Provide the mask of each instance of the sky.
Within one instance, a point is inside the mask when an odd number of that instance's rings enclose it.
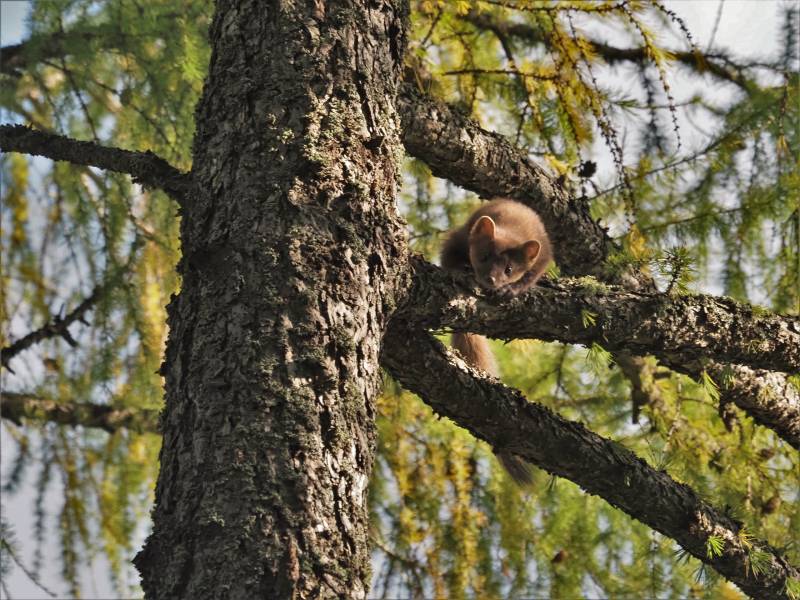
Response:
[[[0,514],[13,526],[16,539],[21,552],[20,558],[27,567],[32,566],[34,547],[33,541],[34,517],[32,506],[35,495],[35,477],[38,470],[29,468],[28,476],[16,494],[0,493]],[[0,47],[16,44],[24,40],[26,30],[25,19],[30,9],[30,3],[25,0],[0,0]],[[60,547],[57,542],[56,521],[50,518],[47,522],[47,534],[52,543],[45,544],[41,580],[44,586],[60,598],[68,597],[60,575]],[[86,584],[86,598],[110,599],[115,597],[107,575],[107,563],[101,556],[93,564],[81,570],[81,578]],[[4,584],[13,600],[40,600],[50,597],[15,565]],[[2,424],[0,428],[0,482],[6,482],[10,465],[14,459],[16,446],[6,425]],[[45,510],[51,515],[57,514],[63,500],[59,481],[53,480],[45,496]],[[38,441],[38,437],[34,434],[30,436],[34,448]],[[0,599],[7,599],[5,591],[0,588]]]
[[[780,7],[788,2],[781,0],[726,0],[722,9],[714,38],[714,46],[732,52],[735,56],[758,55],[768,58],[776,51],[779,38],[779,21]],[[16,494],[3,496],[0,506],[3,516],[13,524],[21,551],[21,558],[27,565],[31,565],[33,550],[33,518],[32,503],[35,496],[34,484],[36,468],[29,470],[27,477]],[[719,11],[721,0],[679,0],[665,2],[666,6],[674,11],[685,21],[700,49],[707,49]],[[25,18],[29,9],[28,2],[20,0],[0,0],[0,47],[17,43],[25,38]],[[60,552],[55,530],[55,519],[49,519],[48,526],[52,543],[46,545],[42,582],[61,597],[67,597],[60,575]],[[93,567],[82,569],[82,577],[88,584],[85,589],[85,598],[114,598],[107,575],[107,565],[102,558],[96,558]],[[5,584],[13,599],[40,599],[48,597],[18,568],[13,569]],[[15,444],[4,424],[0,429],[0,481],[5,481],[14,456]],[[46,509],[51,515],[56,514],[62,500],[58,482],[52,482],[45,501]],[[688,95],[692,91],[678,87],[675,98],[680,101],[682,93]],[[673,42],[683,48],[686,42],[676,36]],[[4,592],[0,589],[0,598],[6,598]]]
[[[29,3],[25,0],[0,0],[0,40],[2,46],[17,43],[22,39],[24,31],[23,26],[24,18],[29,9]]]

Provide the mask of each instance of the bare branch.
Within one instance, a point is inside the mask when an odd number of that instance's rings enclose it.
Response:
[[[91,142],[75,140],[64,136],[40,131],[21,125],[0,124],[0,148],[5,152],[17,152],[69,162],[79,165],[91,166],[131,175],[136,183],[149,187],[160,188],[181,201],[191,189],[191,176],[176,169],[161,158],[149,151],[143,153],[102,146]]]
[[[77,343],[68,331],[70,325],[77,321],[87,324],[83,317],[108,289],[108,284],[101,284],[96,286],[90,295],[68,314],[64,317],[56,316],[40,328],[29,333],[10,345],[0,350],[0,363],[13,373],[9,366],[10,360],[18,354],[33,345],[43,340],[56,337],[61,337],[71,346],[76,347]]]
[[[106,294],[120,283],[135,257],[135,249],[139,243],[139,239],[133,239],[131,253],[127,264],[116,268],[108,275],[105,281],[96,285],[89,296],[84,299],[80,304],[64,317],[57,315],[53,317],[43,326],[29,333],[10,345],[0,350],[0,363],[10,371],[14,372],[9,366],[10,360],[18,354],[33,345],[48,338],[61,337],[72,347],[79,345],[70,333],[68,328],[76,321],[89,325],[83,316]]]
[[[64,404],[29,394],[9,392],[3,392],[0,402],[0,416],[20,426],[23,420],[54,422],[59,424],[103,429],[111,433],[123,428],[139,432],[149,432],[158,433],[159,411],[139,408],[131,409],[88,403],[74,403]]]
[[[695,363],[683,365],[679,371],[699,381],[704,370],[720,388],[719,407],[721,417],[729,404],[733,404],[749,415],[756,423],[769,428],[790,445],[800,452],[800,389],[789,381],[785,374],[766,370],[758,370],[734,364],[725,364],[714,361],[705,361],[702,365]],[[654,379],[655,366],[641,357],[631,356],[625,353],[615,352],[612,358],[632,384],[633,420],[636,424],[640,407],[647,405],[656,405],[662,402],[661,391]]]
[[[37,51],[40,59],[46,59],[60,57],[66,55],[66,48],[77,44],[90,42],[98,36],[98,31],[94,29],[88,29],[84,31],[54,32],[48,35],[39,35],[14,45],[5,46],[0,49],[0,73],[13,76],[18,75],[20,69],[26,68],[29,64],[28,56],[33,48]],[[112,43],[110,35],[107,42]]]
[[[754,541],[751,546],[768,557],[769,566],[759,573],[752,573],[748,566],[748,550],[740,540],[741,525],[703,501],[691,488],[652,468],[623,446],[590,431],[581,424],[565,420],[540,404],[529,402],[521,393],[469,368],[427,333],[414,334],[401,326],[395,317],[384,339],[382,365],[405,387],[418,395],[438,413],[449,418],[498,450],[513,453],[551,473],[574,482],[657,531],[675,540],[690,554],[713,568],[748,594],[758,598],[786,598],[785,585],[788,578],[800,575],[778,552],[763,541]],[[722,555],[710,557],[706,544],[711,535],[725,540]]]
[[[654,406],[662,402],[660,390],[653,377],[657,367],[642,356],[634,356],[626,352],[614,352],[613,357],[614,361],[631,384],[632,390],[631,396],[632,404],[632,422],[635,424],[639,422],[639,414],[642,407],[648,405]]]
[[[471,278],[457,276],[415,257],[411,262],[416,281],[407,302],[396,314],[416,329],[449,329],[454,331],[478,333],[501,339],[531,338],[577,344],[600,344],[608,350],[621,350],[637,354],[652,354],[667,366],[679,370],[694,364],[703,365],[706,359],[743,364],[751,367],[792,372],[800,370],[800,317],[775,315],[726,298],[700,295],[677,296],[660,293],[631,292],[623,288],[603,285],[593,280],[563,280],[543,285],[512,301],[507,301],[499,295],[475,289]],[[591,323],[584,317],[591,314]]]
[[[0,73],[11,76],[19,76],[20,70],[30,67],[32,57],[37,61],[67,57],[70,48],[81,47],[97,42],[106,50],[118,49],[122,51],[132,34],[110,23],[96,25],[83,22],[72,24],[70,31],[55,31],[48,33],[37,33],[20,43],[0,48]],[[156,19],[172,19],[183,15],[182,11],[160,15]]]
[[[723,54],[686,51],[670,51],[670,55],[680,64],[702,74],[707,72],[719,79],[736,85],[747,92],[753,84],[741,73],[747,65],[738,65],[731,59]],[[504,35],[514,37],[535,45],[544,44],[549,41],[544,32],[526,23],[502,21],[489,13],[472,11],[463,17],[468,22],[479,29],[498,32]],[[620,48],[597,41],[586,40],[590,53],[599,55],[609,64],[616,64],[626,62],[642,65],[651,61],[646,47]]]

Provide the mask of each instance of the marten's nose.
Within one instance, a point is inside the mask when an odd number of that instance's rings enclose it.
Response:
[[[488,275],[488,280],[490,284],[490,285],[494,286],[495,284],[495,277],[490,275],[489,277]]]

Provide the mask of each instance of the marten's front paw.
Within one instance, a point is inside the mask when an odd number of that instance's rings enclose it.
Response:
[[[519,294],[516,289],[510,285],[495,288],[494,293],[501,298],[506,299],[510,299],[515,297]]]

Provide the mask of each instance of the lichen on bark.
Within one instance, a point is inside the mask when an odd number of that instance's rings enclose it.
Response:
[[[378,354],[381,333],[405,266],[405,232],[394,210],[399,136],[393,103],[403,47],[406,15],[402,3],[350,2],[302,5],[220,1],[210,33],[213,54],[203,96],[197,110],[193,176],[197,192],[184,207],[182,223],[182,290],[169,307],[170,338],[163,370],[166,378],[166,406],[163,418],[164,439],[152,534],[136,560],[146,595],[153,598],[366,597],[369,581],[366,489],[375,451],[374,400],[380,385]]]

